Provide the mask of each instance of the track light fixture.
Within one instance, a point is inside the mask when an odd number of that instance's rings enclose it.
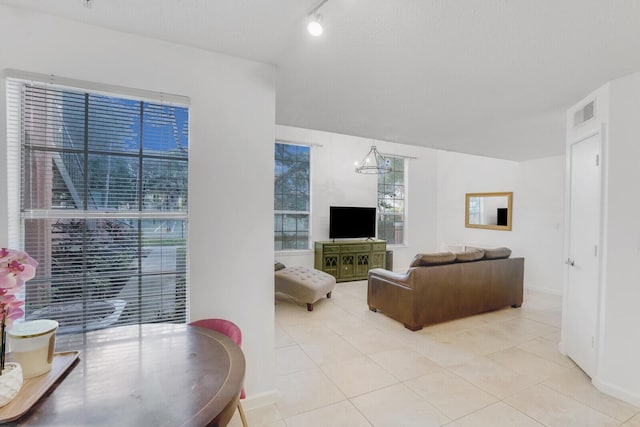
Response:
[[[323,32],[323,28],[321,23],[322,19],[322,15],[316,12],[308,24],[307,27],[309,33],[313,36],[320,36]]]
[[[310,34],[317,37],[323,33],[322,20],[322,15],[317,11],[329,0],[322,0],[319,4],[312,9],[308,14],[309,17],[311,17],[307,26],[307,29]]]

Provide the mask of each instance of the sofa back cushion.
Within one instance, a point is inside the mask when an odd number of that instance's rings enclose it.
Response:
[[[456,253],[456,262],[469,262],[476,261],[482,259],[485,255],[485,251],[481,249],[472,248],[474,249],[468,249],[467,251],[463,252]]]
[[[484,251],[484,255],[483,259],[487,260],[490,259],[500,259],[509,258],[512,252],[509,248],[505,247],[493,248],[482,248],[468,247],[468,250],[472,249],[476,250],[480,250]]]
[[[510,248],[504,247],[499,247],[501,248],[489,249],[484,249],[484,259],[500,259],[509,258],[512,252]]]
[[[419,254],[415,256],[410,264],[410,267],[417,267],[438,265],[447,264],[453,263],[456,259],[456,254],[449,252],[439,252],[441,253]]]

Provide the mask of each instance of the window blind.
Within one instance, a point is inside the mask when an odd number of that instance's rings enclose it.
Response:
[[[36,277],[25,285],[25,320],[48,318],[60,322],[58,333],[75,333],[125,324],[155,322],[182,322],[186,321],[188,166],[188,107],[177,103],[150,101],[127,95],[117,95],[72,88],[66,80],[65,85],[8,77],[7,84],[10,245],[26,250],[39,264]]]

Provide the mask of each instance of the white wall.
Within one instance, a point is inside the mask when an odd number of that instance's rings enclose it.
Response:
[[[516,162],[444,151],[438,151],[438,170],[437,182],[438,190],[437,208],[438,236],[439,248],[444,249],[445,245],[456,244],[487,246],[504,246],[509,247],[514,251],[514,255],[521,256],[514,245],[518,224],[518,195],[514,188],[517,176],[518,163]],[[478,192],[514,192],[512,220],[514,231],[505,231],[465,228],[465,194]]]
[[[439,250],[449,245],[491,246],[505,246],[511,248],[514,256],[525,257],[525,287],[560,294],[562,289],[562,232],[564,189],[564,156],[560,156],[523,162],[516,162],[451,152],[439,151],[437,163],[438,167],[437,186],[438,190],[437,207],[438,239]],[[465,194],[472,192],[513,192],[512,231],[465,228]]]
[[[640,154],[638,119],[640,115],[640,72],[610,83],[610,96],[607,150],[605,154],[606,168],[605,185],[606,189],[605,212],[605,256],[601,314],[600,318],[601,334],[599,338],[598,369],[596,384],[605,390],[634,404],[640,405],[640,370],[637,365],[640,358],[640,336],[636,329],[640,322],[640,311],[637,306],[640,299],[640,222],[637,215],[640,210],[640,200],[637,196],[637,185],[640,181],[640,169],[638,165]]]
[[[178,94],[191,97],[190,134],[190,177],[189,188],[190,210],[190,318],[223,317],[235,321],[242,328],[244,335],[243,349],[247,358],[246,388],[249,396],[272,392],[275,388],[273,274],[273,169],[272,160],[275,114],[274,67],[145,38],[120,33],[7,7],[0,5],[0,70],[10,68],[114,85]],[[7,243],[6,176],[2,165],[0,180],[0,245]],[[6,165],[6,121],[5,88],[3,83],[0,93],[0,164]]]
[[[564,260],[563,252],[564,210],[564,179],[565,157],[560,155],[552,157],[521,162],[518,167],[514,197],[514,204],[518,201],[513,213],[517,215],[518,227],[514,232],[519,252],[525,257],[525,287],[550,292],[558,295],[562,293],[563,285]]]
[[[354,173],[354,163],[362,160],[374,142],[381,153],[416,157],[407,161],[408,175],[407,200],[409,214],[407,220],[408,240],[406,245],[389,247],[393,252],[394,271],[405,271],[416,252],[431,252],[437,248],[436,233],[436,150],[326,132],[283,126],[276,126],[276,139],[305,144],[317,144],[322,146],[314,146],[311,151],[312,185],[312,234],[311,241],[328,240],[329,230],[329,206],[334,205],[361,206],[377,206],[377,176]],[[286,265],[298,265],[313,267],[313,251],[293,252],[276,252],[276,259]]]

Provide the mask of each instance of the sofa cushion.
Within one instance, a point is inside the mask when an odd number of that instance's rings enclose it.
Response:
[[[283,269],[287,267],[286,266],[280,262],[274,261],[274,271],[278,271]]]
[[[486,253],[481,249],[477,249],[468,249],[467,251],[463,252],[456,253],[456,262],[470,262],[482,259]]]
[[[413,259],[409,267],[431,266],[436,265],[449,264],[454,262],[456,258],[456,254],[449,252],[442,252],[438,253],[422,254],[417,254]]]
[[[510,248],[504,247],[499,247],[501,248],[489,249],[484,249],[484,259],[496,259],[509,258],[512,252]]]

